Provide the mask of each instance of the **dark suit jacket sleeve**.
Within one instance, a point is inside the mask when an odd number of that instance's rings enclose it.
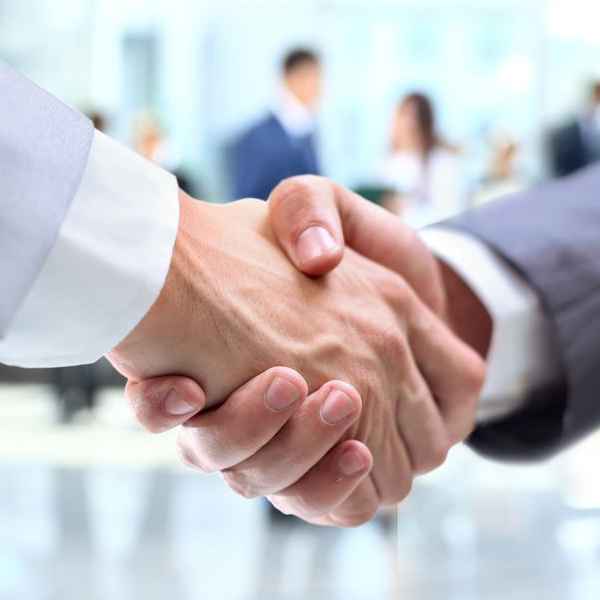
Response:
[[[503,421],[477,428],[470,441],[476,450],[502,458],[531,459],[551,454],[574,442],[600,426],[600,167],[583,170],[578,174],[508,198],[463,215],[446,224],[480,238],[524,277],[537,292],[553,325],[557,356],[561,357],[562,369],[555,373],[554,383],[546,389],[531,391],[525,410]]]

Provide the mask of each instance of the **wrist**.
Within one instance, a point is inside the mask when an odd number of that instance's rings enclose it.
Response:
[[[446,263],[442,260],[436,259],[440,268],[442,279],[446,294],[446,321],[455,334],[476,351],[482,358],[486,359],[490,348],[493,330],[493,319],[479,298],[458,274]]]
[[[186,298],[190,293],[190,273],[193,269],[191,264],[198,253],[198,248],[191,248],[194,242],[190,238],[190,232],[194,231],[195,223],[198,219],[195,212],[202,211],[206,204],[193,199],[183,192],[179,190],[179,220],[177,234],[170,261],[169,269],[160,293],[148,311],[130,333],[108,354],[108,358],[119,371],[131,380],[137,380],[167,374],[174,372],[166,367],[163,352],[157,352],[158,346],[168,346],[174,344],[181,333],[175,318],[176,314],[184,322],[188,320],[189,303]],[[196,296],[194,306],[197,313],[202,311]]]

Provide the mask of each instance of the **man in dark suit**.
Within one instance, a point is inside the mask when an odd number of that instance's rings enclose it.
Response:
[[[284,179],[292,176],[306,174],[319,174],[320,170],[315,144],[315,114],[321,90],[321,67],[319,58],[314,52],[304,49],[297,49],[290,52],[285,58],[282,65],[282,82],[279,94],[272,110],[262,119],[253,125],[238,138],[232,147],[231,158],[233,189],[233,197],[238,198],[248,197],[266,199],[277,184]]]
[[[590,105],[584,114],[558,128],[550,134],[549,143],[549,152],[552,172],[557,177],[569,175],[587,166],[600,159],[600,80],[591,85]]]

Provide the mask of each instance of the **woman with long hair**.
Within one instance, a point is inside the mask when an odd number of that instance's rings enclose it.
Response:
[[[458,149],[444,141],[437,132],[434,108],[430,100],[425,94],[414,92],[406,96],[400,101],[395,110],[391,136],[390,153],[385,161],[382,174],[385,184],[395,190],[398,196],[397,211],[414,226],[421,226],[448,217],[464,208],[463,177],[462,160]]]

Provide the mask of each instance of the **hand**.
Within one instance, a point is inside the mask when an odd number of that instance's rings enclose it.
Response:
[[[269,466],[264,455],[248,464],[242,462],[228,467],[228,481],[246,495],[276,493],[272,499],[279,507],[315,522],[342,524],[355,524],[369,517],[380,503],[392,503],[401,499],[409,489],[413,475],[439,464],[451,444],[465,436],[471,428],[474,406],[483,375],[481,361],[452,336],[398,279],[393,285],[395,302],[400,320],[378,329],[378,320],[361,323],[354,301],[357,294],[341,299],[338,306],[349,305],[346,314],[348,330],[339,332],[342,340],[354,329],[371,336],[371,350],[379,350],[379,360],[371,362],[373,373],[351,371],[349,380],[357,383],[369,400],[360,420],[345,435],[364,440],[381,458],[368,482],[362,482],[342,504],[329,503],[328,514],[315,505],[317,493],[306,493],[307,474],[286,489],[279,480],[266,485],[260,474]],[[368,305],[375,318],[383,300],[390,306],[389,288],[392,274],[372,264],[362,262],[350,252],[344,263],[333,275],[343,274],[342,283],[347,284],[358,273],[367,280],[377,274],[375,288],[362,289],[372,300]],[[434,284],[439,278],[434,261],[430,259],[426,265],[430,272],[418,265],[406,269],[411,280],[438,310],[443,309],[443,295],[438,293]],[[341,258],[342,245],[329,244],[324,254],[311,256],[301,266],[312,273],[336,265]],[[381,227],[391,233],[393,229],[386,224],[385,213],[372,213],[364,226],[366,234],[356,236],[359,243],[370,238],[375,241],[370,251],[376,254],[385,248],[374,235]],[[414,235],[397,235],[406,232],[394,230],[393,243],[387,247],[386,259],[420,246]],[[184,447],[188,456],[196,457],[196,462],[206,469],[204,435],[194,437],[189,435]],[[365,349],[363,335],[355,338],[357,346],[341,348],[332,358],[347,358],[355,351]],[[398,370],[391,374],[383,349],[387,346],[396,354]],[[347,374],[348,361],[338,360],[333,370]],[[279,202],[285,207],[289,205],[290,191],[288,186],[280,191],[285,201]],[[325,285],[332,291],[341,283],[329,275]],[[431,392],[415,365],[420,366],[431,386]],[[325,180],[314,180],[318,191],[323,192]],[[203,432],[220,429],[213,421]],[[416,349],[414,356],[408,345],[408,336]],[[309,423],[303,412],[295,420]],[[312,470],[319,472],[321,464],[317,461]],[[343,270],[349,261],[352,273]],[[432,393],[439,399],[439,408],[433,400]],[[214,462],[209,468],[223,468]],[[286,236],[279,235],[285,245]],[[401,333],[404,324],[407,336]],[[368,271],[360,271],[367,265]]]
[[[491,317],[476,295],[449,266],[435,258],[421,240],[416,232],[394,216],[335,183],[322,177],[303,176],[288,179],[278,186],[270,198],[270,214],[273,227],[279,242],[290,259],[300,271],[312,276],[321,276],[333,270],[341,262],[345,246],[403,276],[425,303],[449,325],[453,331],[482,357],[487,357],[492,333]]]
[[[224,478],[235,491],[246,497],[254,496],[259,485],[270,485],[282,490],[271,497],[272,501],[301,516],[332,514],[330,524],[355,525],[369,519],[377,505],[369,495],[354,492],[369,475],[373,460],[369,449],[360,441],[343,439],[345,431],[360,418],[361,401],[357,391],[346,383],[335,381],[329,382],[318,391],[307,396],[307,386],[302,377],[291,369],[277,367],[259,375],[234,393],[220,406],[189,421],[189,413],[198,413],[205,405],[205,393],[195,382],[183,377],[169,376],[128,384],[126,394],[139,421],[151,431],[164,431],[179,424],[184,424],[179,433],[178,449],[185,464],[202,472],[213,472],[221,465]],[[341,421],[333,422],[327,414],[327,402],[339,405],[345,395],[353,408]],[[173,414],[168,403],[174,404],[180,414]]]

